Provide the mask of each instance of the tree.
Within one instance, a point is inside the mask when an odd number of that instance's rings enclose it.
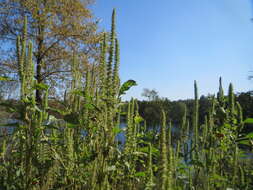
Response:
[[[205,121],[205,116],[209,114],[207,113],[209,113],[212,106],[212,102],[211,100],[212,96],[211,95],[207,96],[202,95],[201,97],[200,95],[199,104],[199,120],[202,125]],[[218,95],[218,99],[220,98]]]
[[[42,83],[51,80],[51,82],[58,83],[63,76],[70,71],[69,65],[68,63],[70,57],[71,59],[74,51],[78,56],[80,52],[84,52],[84,56],[80,57],[83,63],[87,64],[90,60],[94,61],[94,56],[96,53],[97,43],[99,39],[99,35],[97,32],[97,22],[95,21],[91,12],[88,8],[91,2],[90,0],[59,0],[55,1],[49,0],[0,0],[0,40],[9,45],[10,49],[12,49],[17,38],[22,32],[24,18],[27,17],[27,35],[25,38],[31,39],[34,45],[33,60],[34,58],[36,70],[35,77],[38,83]],[[12,59],[8,64],[1,64],[2,70],[9,68],[17,69],[17,66]],[[36,92],[36,98],[38,102],[41,102],[42,92],[38,89]]]
[[[144,97],[148,98],[149,101],[153,101],[158,99],[159,98],[158,93],[155,89],[149,90],[151,89],[144,88],[142,94],[140,94]]]
[[[248,118],[253,117],[253,91],[248,91],[250,92],[243,92],[238,94],[236,98],[236,99],[240,104],[242,108],[243,112],[243,114],[244,118]]]
[[[171,103],[171,107],[168,109],[169,113],[169,115],[168,115],[171,119],[173,122],[173,124],[178,125],[180,124],[184,115],[185,111],[185,106],[186,106],[184,102],[180,101],[175,101]]]

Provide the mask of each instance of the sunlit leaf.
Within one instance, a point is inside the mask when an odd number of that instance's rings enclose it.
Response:
[[[120,113],[122,116],[126,116],[127,114],[128,113],[123,111]]]
[[[127,91],[132,87],[134,86],[138,86],[137,85],[136,81],[132,80],[129,80],[124,83],[123,84],[120,89],[119,94],[119,96],[124,95],[126,92]]]
[[[40,90],[48,90],[49,88],[49,86],[43,83],[36,83],[33,88],[33,89]]]
[[[135,123],[137,123],[137,124],[142,122],[143,121],[145,120],[140,116],[135,116],[134,119]]]
[[[84,107],[87,109],[91,110],[95,109],[95,108],[93,104],[86,103],[85,105],[84,103]]]
[[[119,126],[117,126],[113,128],[113,133],[116,135],[121,132],[122,132],[122,131]]]
[[[215,174],[211,177],[213,180],[216,180],[219,181],[217,180],[222,181],[226,181],[227,179],[226,178],[221,176],[217,174]]]
[[[244,123],[253,124],[253,118],[247,118],[244,122]]]
[[[145,177],[146,175],[146,173],[144,172],[139,172],[135,173],[135,176],[138,177]]]

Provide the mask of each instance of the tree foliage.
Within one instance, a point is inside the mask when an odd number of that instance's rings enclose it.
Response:
[[[148,98],[149,101],[153,101],[158,99],[159,98],[158,93],[155,89],[149,90],[151,89],[144,88],[142,94],[140,94],[144,97]]]
[[[33,52],[33,59],[35,63],[36,70],[35,77],[38,83],[47,82],[50,78],[52,83],[59,84],[60,79],[67,73],[70,71],[68,64],[74,52],[84,64],[88,64],[92,57],[93,61],[97,53],[96,47],[100,37],[97,31],[97,23],[88,7],[91,2],[87,0],[75,0],[71,1],[65,0],[56,1],[46,0],[0,0],[0,38],[1,42],[5,42],[10,47],[22,33],[24,22],[24,17],[27,17],[27,32],[25,38],[31,39],[34,45]],[[4,71],[8,68],[17,69],[17,66],[14,59],[9,61],[10,62],[0,65]],[[36,98],[41,102],[42,95],[40,90],[36,90]],[[80,67],[81,70],[84,67]]]

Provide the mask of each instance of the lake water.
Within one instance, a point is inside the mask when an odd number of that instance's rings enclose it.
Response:
[[[127,127],[126,123],[122,123],[121,122],[120,127],[122,131],[121,132],[117,134],[116,139],[121,147],[123,147],[125,143],[126,139],[125,140],[125,135],[126,127]],[[8,134],[8,135],[12,134],[15,128],[16,127],[11,127],[5,126],[7,127],[1,127],[0,130],[0,136],[2,136],[4,134]],[[18,122],[18,120],[8,119],[2,119],[0,123],[1,124],[14,124]],[[242,159],[253,159],[253,152],[251,151],[245,151],[244,156],[243,154]],[[173,128],[172,126],[172,132],[173,134],[177,134],[181,131],[180,130],[179,128],[174,126]],[[155,126],[157,127],[150,127],[147,129],[151,130],[156,129],[156,132],[159,132],[159,126]]]

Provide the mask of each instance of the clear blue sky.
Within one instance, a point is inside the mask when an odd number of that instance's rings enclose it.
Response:
[[[236,92],[247,91],[253,89],[253,81],[249,81],[247,78],[253,68],[253,24],[250,20],[252,16],[252,7],[251,0],[139,0],[97,0],[93,7],[96,16],[102,19],[101,26],[107,30],[110,30],[110,21],[112,9],[116,7],[117,13],[117,30],[120,41],[121,49],[121,68],[120,72],[122,81],[133,79],[137,81],[138,85],[129,91],[125,98],[135,97],[142,99],[141,93],[144,88],[156,89],[161,97],[167,97],[171,100],[193,98],[193,81],[197,80],[200,94],[216,93],[218,89],[218,82],[219,76],[223,77],[224,85],[226,92],[229,82],[233,83]]]

